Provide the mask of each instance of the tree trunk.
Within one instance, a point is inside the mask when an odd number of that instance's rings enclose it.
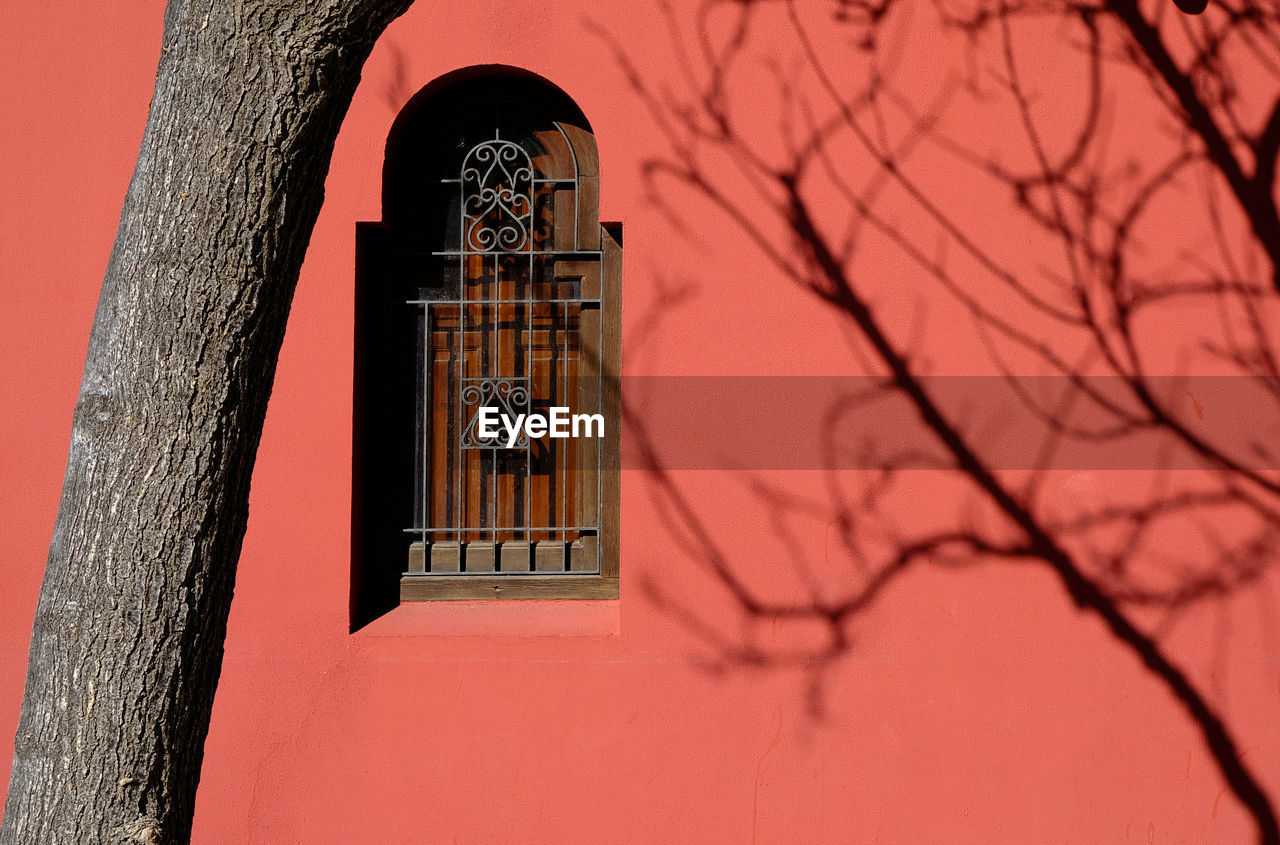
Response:
[[[189,839],[197,782],[221,658],[235,570],[246,524],[249,482],[292,295],[319,206],[334,141],[373,42],[411,0],[205,0],[170,0],[154,99],[101,293],[74,421],[66,478],[34,625],[27,680],[0,843],[184,842]]]

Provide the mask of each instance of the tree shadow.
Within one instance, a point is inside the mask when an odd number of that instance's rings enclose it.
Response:
[[[1252,2],[1219,3],[1192,20],[1161,4],[1141,9],[1135,2],[840,2],[834,12],[786,0],[706,0],[692,16],[667,8],[677,81],[646,78],[619,43],[599,28],[667,146],[644,164],[652,201],[676,228],[690,231],[684,201],[699,201],[763,257],[770,272],[836,314],[859,389],[831,394],[815,447],[825,471],[820,490],[800,497],[764,472],[744,472],[745,493],[771,515],[768,530],[782,548],[795,548],[801,520],[828,524],[850,575],[837,596],[816,586],[811,561],[798,553],[785,562],[806,590],[799,601],[751,583],[752,562],[727,551],[699,505],[684,493],[642,403],[623,402],[627,438],[673,541],[711,575],[748,624],[733,632],[653,577],[640,585],[651,600],[713,649],[724,666],[802,665],[811,669],[810,704],[820,712],[822,675],[850,649],[856,620],[905,573],[920,566],[962,567],[997,561],[1048,568],[1080,611],[1094,616],[1170,691],[1197,728],[1230,789],[1253,819],[1261,842],[1280,842],[1274,807],[1219,711],[1166,646],[1165,633],[1184,611],[1254,585],[1274,568],[1280,543],[1280,477],[1274,433],[1241,422],[1275,419],[1280,407],[1280,220],[1273,192],[1280,141],[1280,10]],[[991,418],[966,407],[964,386],[933,370],[949,352],[953,369],[977,374],[1013,402],[1018,460],[990,437]],[[905,403],[921,433],[907,439],[847,424],[853,414],[879,402]],[[780,620],[819,623],[827,635],[809,650],[771,650],[749,632]],[[1070,496],[1071,471],[1109,469],[1116,455],[1131,454],[1138,484]],[[923,527],[912,517],[922,477],[946,490],[951,512]],[[651,341],[687,292],[667,284],[638,332]],[[913,325],[891,306],[906,285],[925,315]],[[886,254],[905,269],[888,292],[873,267]],[[941,315],[957,333],[939,340],[923,327]]]

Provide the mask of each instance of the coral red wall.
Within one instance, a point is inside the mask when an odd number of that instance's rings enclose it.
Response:
[[[679,79],[666,24],[650,3],[420,1],[378,44],[337,145],[324,204],[298,289],[254,479],[251,513],[195,818],[198,843],[445,842],[1241,842],[1250,829],[1191,725],[1166,692],[1093,619],[1077,614],[1052,576],[1033,568],[924,569],[904,579],[851,628],[856,647],[817,679],[806,666],[724,667],[703,640],[640,587],[648,579],[697,606],[731,638],[753,636],[765,646],[809,642],[822,632],[747,623],[673,537],[643,472],[623,472],[622,599],[616,603],[481,603],[403,607],[353,635],[348,630],[354,222],[378,219],[382,146],[397,109],[425,82],[468,64],[505,63],[538,72],[572,95],[596,128],[603,171],[602,219],[625,221],[624,361],[628,373],[844,373],[848,355],[829,313],[767,271],[729,227],[699,215],[698,245],[677,238],[663,213],[645,195],[640,168],[662,141],[598,29],[612,33],[653,80]],[[78,380],[100,280],[145,120],[159,44],[162,4],[60,3],[8,5],[0,45],[5,71],[0,91],[0,269],[6,294],[0,333],[0,745],[8,749],[17,723],[29,630],[57,504]],[[1191,615],[1172,635],[1180,655],[1229,715],[1265,782],[1280,790],[1276,633],[1257,609],[1267,583],[1233,601],[1227,672],[1211,659],[1212,611]],[[729,472],[678,472],[676,478],[744,570],[766,572],[789,552],[765,526],[770,513]],[[639,343],[640,322],[667,283],[696,280],[696,295],[671,316],[659,339]],[[772,473],[772,482],[797,491],[814,484],[812,473]],[[843,577],[833,564],[819,571],[835,591]],[[760,121],[778,120],[767,99],[757,105]],[[820,529],[804,550],[822,558]]]

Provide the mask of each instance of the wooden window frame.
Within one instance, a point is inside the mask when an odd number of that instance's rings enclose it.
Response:
[[[599,168],[594,136],[586,119],[569,97],[547,80],[514,67],[481,66],[450,73],[425,87],[399,113],[388,137],[383,174],[381,221],[357,224],[352,480],[352,554],[351,627],[354,631],[403,602],[488,599],[618,599],[620,592],[620,425],[622,224],[598,222]],[[601,349],[578,363],[600,366],[600,410],[605,416],[605,435],[590,447],[599,450],[598,572],[415,575],[428,564],[405,518],[415,507],[412,421],[420,415],[405,387],[414,383],[416,319],[404,304],[423,283],[425,241],[419,240],[442,210],[426,199],[442,165],[457,149],[450,126],[462,126],[478,112],[505,111],[504,124],[542,133],[555,126],[570,144],[579,176],[577,224],[565,227],[570,237],[599,255]],[[556,203],[554,232],[561,237],[563,207]],[[552,271],[573,273],[567,264]]]

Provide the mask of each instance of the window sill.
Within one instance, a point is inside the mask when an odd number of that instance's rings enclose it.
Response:
[[[616,600],[619,596],[619,579],[593,575],[495,575],[435,576],[408,575],[401,577],[400,588],[401,603],[444,600],[511,599],[595,599]]]
[[[620,635],[620,601],[583,601],[535,600],[512,602],[486,600],[435,602],[405,602],[371,622],[358,632],[359,637],[389,638],[446,636],[455,637],[616,637]]]

